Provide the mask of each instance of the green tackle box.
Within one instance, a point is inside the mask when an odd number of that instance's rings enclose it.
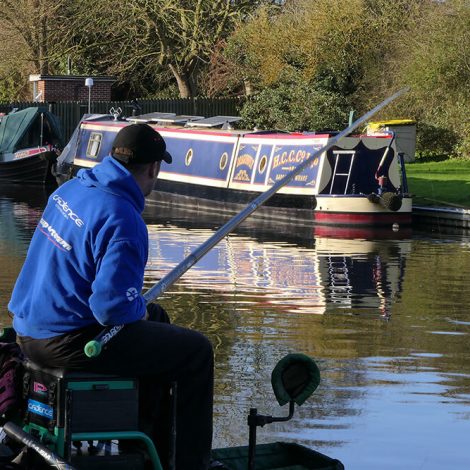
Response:
[[[65,429],[67,434],[95,431],[95,432],[132,431],[138,429],[138,381],[134,378],[125,378],[109,375],[41,368],[28,360],[25,364],[25,372],[23,380],[23,396],[26,401],[26,422],[40,426],[52,432],[56,429]]]

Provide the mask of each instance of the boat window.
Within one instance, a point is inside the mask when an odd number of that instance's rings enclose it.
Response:
[[[227,152],[224,152],[221,157],[220,159],[219,166],[220,170],[224,170],[227,165],[228,160],[228,156]]]
[[[263,173],[265,171],[267,164],[267,156],[265,155],[263,155],[259,162],[258,171],[259,173]]]
[[[193,150],[191,149],[189,149],[186,154],[185,161],[185,165],[188,166],[190,165],[192,160],[193,154]]]
[[[87,148],[86,155],[87,157],[96,158],[97,158],[98,154],[101,145],[102,137],[102,133],[92,132],[90,136]]]

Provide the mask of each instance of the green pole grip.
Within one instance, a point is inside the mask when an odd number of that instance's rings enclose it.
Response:
[[[101,352],[102,347],[100,342],[95,340],[90,340],[85,346],[84,351],[86,355],[86,356],[91,358],[99,356]]]

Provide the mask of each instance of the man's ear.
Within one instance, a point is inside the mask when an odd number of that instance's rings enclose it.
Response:
[[[154,178],[156,178],[159,172],[160,168],[160,163],[159,161],[155,161],[154,163],[153,161],[149,167],[149,177]]]

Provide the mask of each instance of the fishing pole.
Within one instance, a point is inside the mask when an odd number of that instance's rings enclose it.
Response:
[[[34,437],[27,433],[18,425],[12,422],[8,422],[3,425],[3,430],[9,437],[35,451],[49,464],[49,466],[59,470],[76,470],[76,467],[74,467],[68,462],[49,449],[46,445]],[[11,467],[6,463],[4,468],[14,468],[13,465]]]
[[[332,148],[340,140],[368,120],[381,109],[406,92],[410,88],[403,88],[383,101],[371,110],[359,118],[329,141],[326,145],[316,151],[294,169],[263,193],[258,196],[241,211],[221,227],[207,240],[197,248],[143,295],[148,304],[157,298],[171,286],[188,270],[227,235],[239,225],[261,205],[271,198],[275,193],[289,182],[322,154]],[[95,357],[99,355],[103,346],[107,343],[123,329],[125,325],[116,325],[111,327],[106,327],[95,339],[90,341],[85,345],[84,352],[89,357]]]

